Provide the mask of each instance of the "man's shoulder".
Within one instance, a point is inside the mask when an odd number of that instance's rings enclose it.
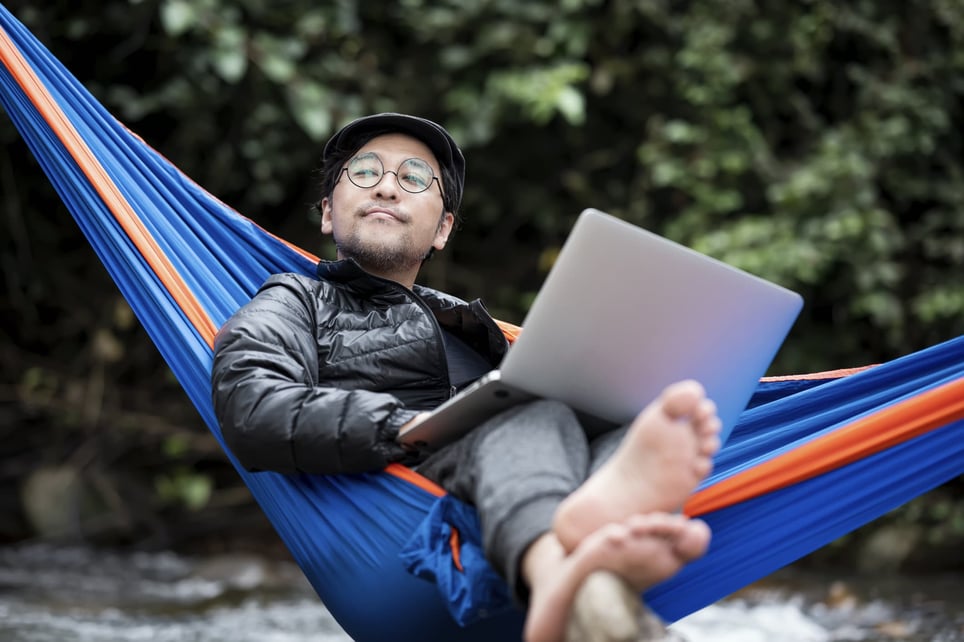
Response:
[[[341,281],[323,276],[314,277],[296,273],[279,273],[268,278],[261,287],[253,301],[271,302],[276,305],[305,308],[320,319],[336,316],[343,312],[365,310],[373,307],[388,307],[401,301],[410,303],[410,300],[399,296],[399,288],[386,288],[379,282],[372,283],[358,280]]]
[[[270,275],[264,282],[259,291],[263,291],[275,287],[284,287],[300,289],[308,291],[316,290],[323,285],[324,281],[314,277],[303,274],[287,272],[289,273],[278,273]]]
[[[317,280],[301,274],[291,273],[279,273],[268,276],[250,299],[236,310],[231,319],[235,324],[244,322],[248,320],[255,321],[265,316],[278,315],[285,317],[298,316],[305,314],[297,312],[301,308],[308,308],[311,301],[316,298]]]
[[[278,273],[268,276],[251,299],[252,303],[262,302],[262,304],[275,301],[288,305],[294,301],[301,301],[306,303],[318,297],[320,291],[326,287],[325,283],[316,278],[296,273]]]

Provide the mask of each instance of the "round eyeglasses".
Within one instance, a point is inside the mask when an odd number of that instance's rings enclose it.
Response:
[[[394,173],[398,185],[404,190],[411,193],[422,193],[431,187],[433,180],[439,180],[431,167],[423,160],[416,158],[410,158],[403,161],[398,167],[396,171],[385,170],[382,162],[379,156],[373,152],[367,152],[354,157],[342,171],[346,172],[351,183],[360,188],[371,188],[379,184],[385,173]]]

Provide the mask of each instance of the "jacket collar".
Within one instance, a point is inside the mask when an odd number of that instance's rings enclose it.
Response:
[[[456,332],[487,356],[494,366],[502,359],[508,346],[505,336],[488,314],[480,300],[469,303],[459,298],[437,290],[416,284],[411,292],[423,301],[433,313],[440,325]],[[362,296],[373,297],[385,296],[392,297],[411,297],[409,291],[398,283],[366,273],[352,258],[334,261],[320,261],[315,269],[319,279],[339,284]]]
[[[316,267],[316,273],[319,278],[334,282],[349,284],[358,281],[364,281],[368,280],[377,281],[382,281],[364,271],[354,259],[345,259],[332,261],[324,260],[320,260]]]
[[[407,290],[402,286],[390,280],[375,276],[367,272],[353,259],[348,259],[330,261],[322,260],[317,264],[316,271],[318,278],[346,286],[356,293],[368,296],[385,293],[395,293]],[[458,298],[436,290],[415,284],[412,291],[426,302],[430,308],[438,310],[464,305],[464,301]]]

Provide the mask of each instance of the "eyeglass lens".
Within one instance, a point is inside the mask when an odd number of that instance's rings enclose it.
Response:
[[[409,158],[401,163],[395,172],[387,171],[394,174],[399,185],[403,189],[412,193],[419,193],[429,189],[435,176],[432,169],[425,161],[415,158]],[[369,188],[378,184],[386,171],[379,156],[373,152],[367,152],[357,156],[350,161],[346,169],[349,180],[359,188]]]

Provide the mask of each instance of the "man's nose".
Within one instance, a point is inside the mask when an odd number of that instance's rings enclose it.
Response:
[[[380,181],[375,187],[375,196],[379,198],[394,200],[398,197],[400,188],[397,179],[397,173],[390,171],[385,171]]]

